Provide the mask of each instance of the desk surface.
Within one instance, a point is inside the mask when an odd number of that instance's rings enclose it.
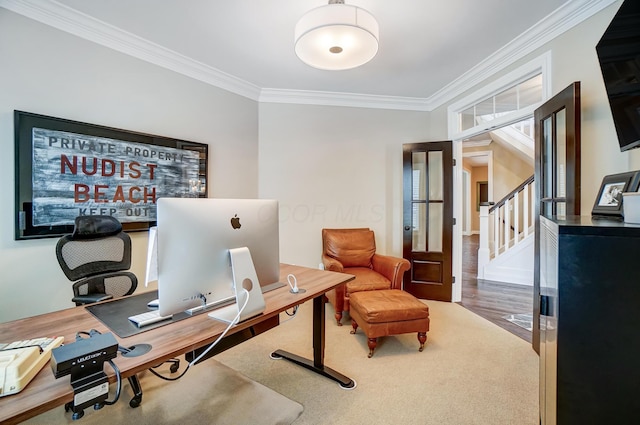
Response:
[[[210,318],[206,314],[202,314],[123,339],[114,334],[120,345],[127,346],[142,343],[152,344],[153,349],[148,353],[138,357],[127,358],[119,356],[114,360],[125,378],[156,365],[164,361],[213,342],[226,329],[226,324]],[[17,394],[0,398],[0,423],[17,423],[73,400],[73,392],[68,377],[56,379],[47,364],[23,391]],[[0,341],[12,341],[47,336],[64,336],[66,343],[75,341],[76,332],[95,329],[103,333],[112,332],[82,306],[0,324]],[[306,289],[305,293],[291,294],[288,286],[282,287],[264,294],[266,306],[264,314],[241,323],[230,330],[229,335],[247,328],[276,315],[285,310],[314,298],[347,281],[352,280],[354,276],[291,265],[281,264],[281,281],[286,281],[287,274],[292,273],[296,275],[299,287]],[[104,368],[107,374],[114,375],[108,366]]]

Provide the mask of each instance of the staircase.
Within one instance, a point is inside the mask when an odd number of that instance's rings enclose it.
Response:
[[[533,286],[534,241],[533,233],[534,207],[534,176],[531,176],[502,199],[494,205],[488,204],[480,205],[480,239],[478,251],[478,279],[506,282]]]

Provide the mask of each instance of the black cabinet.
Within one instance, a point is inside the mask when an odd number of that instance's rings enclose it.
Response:
[[[635,424],[640,423],[640,227],[610,220],[595,220],[590,217],[570,217],[562,219],[541,217],[540,236],[540,309],[539,321],[540,325],[540,415],[542,425]]]

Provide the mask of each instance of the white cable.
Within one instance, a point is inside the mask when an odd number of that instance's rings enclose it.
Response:
[[[237,324],[239,321],[240,316],[246,307],[248,303],[250,294],[246,289],[242,288],[242,289],[246,295],[246,298],[244,303],[233,320],[229,324],[223,332],[215,341],[210,344],[208,348],[204,351],[197,357],[189,363],[189,366],[193,365],[203,358],[208,352],[216,346],[219,342],[233,326]]]
[[[297,294],[301,294],[306,292],[306,290],[298,287],[297,277],[293,274],[288,274],[287,277],[287,281],[290,287],[290,293]]]
[[[291,289],[291,292],[294,293],[298,293],[299,291],[297,284],[297,280],[294,274],[288,274],[287,277],[287,281]]]

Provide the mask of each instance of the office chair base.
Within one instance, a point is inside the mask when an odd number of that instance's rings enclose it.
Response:
[[[134,394],[134,397],[130,400],[129,404],[131,408],[137,408],[141,404],[142,400],[142,391],[140,383],[137,376],[133,375],[128,378],[129,383]]]

